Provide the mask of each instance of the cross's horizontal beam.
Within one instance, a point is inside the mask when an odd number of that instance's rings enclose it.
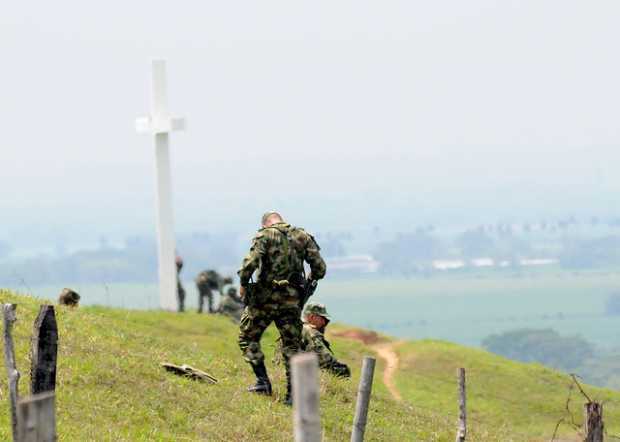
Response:
[[[153,134],[170,132],[179,130],[180,131],[184,130],[186,126],[186,121],[184,118],[176,117],[165,117],[160,116],[155,118],[150,116],[146,117],[143,117],[136,119],[135,125],[137,133],[149,133]]]

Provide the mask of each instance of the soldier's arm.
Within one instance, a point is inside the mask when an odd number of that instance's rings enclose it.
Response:
[[[242,287],[246,287],[255,270],[259,268],[260,262],[266,251],[265,242],[266,239],[260,231],[254,238],[249,252],[244,259],[241,268],[238,272],[240,280],[240,284]]]
[[[311,351],[317,354],[319,361],[319,367],[323,369],[328,369],[338,362],[337,360],[329,350],[325,344],[323,336],[318,335],[309,337],[306,349],[306,351]]]
[[[312,236],[308,234],[308,240],[306,248],[305,259],[310,266],[312,279],[317,280],[321,279],[325,276],[326,270],[326,265],[320,253],[320,248],[315,240]]]

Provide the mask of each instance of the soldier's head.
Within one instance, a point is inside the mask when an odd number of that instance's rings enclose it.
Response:
[[[269,227],[275,224],[283,222],[283,218],[282,217],[278,212],[274,211],[270,211],[268,212],[267,212],[263,215],[261,220],[261,224],[263,228]]]
[[[237,289],[235,287],[231,287],[227,290],[227,294],[230,296],[234,296],[237,295]]]
[[[80,295],[76,292],[68,288],[64,288],[61,293],[58,301],[60,305],[64,305],[72,307],[77,307],[79,303],[80,299]]]
[[[312,325],[320,330],[326,329],[325,328],[331,320],[331,318],[328,313],[324,304],[314,303],[308,303],[304,310],[304,321]]]

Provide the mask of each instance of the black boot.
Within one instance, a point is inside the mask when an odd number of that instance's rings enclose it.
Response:
[[[287,391],[286,396],[284,402],[285,405],[292,406],[293,403],[292,394],[291,376],[289,371],[286,376],[287,380]]]
[[[263,361],[257,364],[251,364],[257,379],[257,381],[255,385],[248,387],[248,391],[253,393],[264,394],[270,396],[272,395],[272,388],[271,383],[267,374],[266,368]]]

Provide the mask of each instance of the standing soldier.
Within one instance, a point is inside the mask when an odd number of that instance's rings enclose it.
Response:
[[[180,279],[180,273],[183,267],[183,259],[177,255],[175,260],[177,272],[177,286],[178,308],[178,312],[184,312],[185,291]]]
[[[282,342],[287,381],[286,404],[291,404],[290,358],[301,349],[301,333],[302,329],[300,303],[305,291],[305,286],[324,277],[326,270],[326,265],[320,254],[320,249],[313,237],[302,229],[286,224],[281,215],[276,212],[267,212],[262,219],[262,227],[253,239],[252,245],[238,273],[240,278],[240,294],[246,305],[240,324],[239,345],[245,359],[251,366],[257,379],[256,384],[247,389],[251,392],[272,395],[272,388],[264,362],[264,355],[261,350],[260,341],[262,334],[273,321],[278,328]],[[310,265],[311,273],[306,281],[304,271],[304,260]],[[249,284],[255,270],[259,270],[255,284]]]

